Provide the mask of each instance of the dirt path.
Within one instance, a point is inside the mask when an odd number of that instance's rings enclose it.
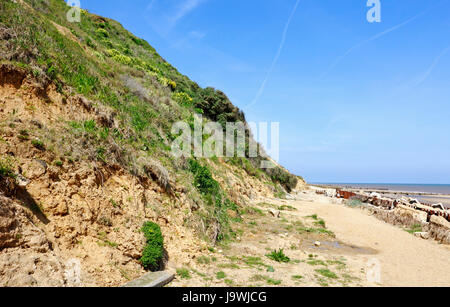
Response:
[[[378,252],[374,255],[356,255],[352,257],[354,261],[365,262],[372,258],[378,259],[381,265],[381,286],[450,286],[450,246],[440,245],[433,241],[424,240],[417,238],[403,230],[379,220],[362,210],[329,203],[325,198],[314,202],[306,202],[298,201],[294,204],[303,214],[316,213],[326,221],[328,228],[334,232],[339,240],[350,244],[372,248]]]

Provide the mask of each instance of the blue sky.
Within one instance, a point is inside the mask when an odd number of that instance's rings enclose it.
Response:
[[[130,31],[149,42],[165,59],[202,86],[212,86],[224,91],[235,104],[244,110],[248,121],[280,122],[280,163],[311,182],[418,183],[450,183],[450,0],[381,0],[381,23],[369,23],[366,18],[367,11],[366,0],[265,0],[181,0],[91,1],[81,0],[81,6],[92,12],[118,20]]]

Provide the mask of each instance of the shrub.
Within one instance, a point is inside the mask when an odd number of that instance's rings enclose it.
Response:
[[[187,94],[183,92],[177,92],[172,95],[173,100],[174,100],[179,103],[179,104],[184,106],[189,107],[192,105],[193,99]]]
[[[140,260],[142,265],[146,270],[155,271],[159,269],[164,253],[163,242],[163,238],[162,233],[160,227],[155,223],[151,222],[147,222],[143,225],[142,230],[146,239],[146,245],[144,248],[142,256]]]
[[[209,169],[206,167],[199,164],[196,160],[190,159],[189,162],[190,170],[194,175],[194,185],[201,193],[205,195],[218,193],[220,188],[218,182],[214,180]]]
[[[298,178],[294,175],[289,173],[288,171],[283,169],[279,167],[274,167],[276,168],[271,168],[265,169],[265,171],[269,176],[272,180],[273,182],[277,182],[281,184],[284,188],[285,187],[288,192],[292,191],[296,186],[298,182]]]
[[[104,29],[102,28],[98,28],[96,31],[96,32],[99,36],[104,37],[104,38],[109,37],[109,33]]]

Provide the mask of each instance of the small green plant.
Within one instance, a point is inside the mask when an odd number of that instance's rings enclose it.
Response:
[[[299,280],[303,279],[303,276],[299,275],[293,275],[292,278],[294,280]]]
[[[220,271],[216,273],[216,278],[219,279],[223,279],[227,276],[226,275],[223,271]]]
[[[197,258],[197,262],[200,264],[210,264],[211,260],[209,257],[205,256],[201,256]]]
[[[290,262],[290,258],[285,255],[283,249],[279,249],[281,250],[274,250],[269,254],[266,255],[268,258],[278,262],[286,262],[284,263]]]
[[[234,284],[234,282],[233,281],[229,279],[225,279],[224,281],[226,285],[227,284],[229,286],[233,286]]]
[[[324,261],[320,260],[311,260],[307,261],[307,264],[314,266],[320,265],[324,266],[328,266],[327,265]]]
[[[43,151],[44,149],[45,151],[45,146],[43,142],[37,139],[33,140],[31,141],[33,142],[31,142],[34,147],[38,149]]]
[[[296,227],[297,231],[301,234],[306,233],[311,233],[324,234],[334,238],[335,236],[335,235],[332,231],[322,228],[303,227]]]
[[[282,281],[281,280],[277,280],[270,278],[268,280],[267,278],[267,283],[271,285],[280,285]]]
[[[191,278],[190,271],[186,268],[179,268],[176,270],[178,277],[179,275],[181,279],[189,279]]]
[[[326,225],[324,220],[320,219],[318,221],[314,222],[314,225],[319,226],[323,228],[326,228]]]
[[[421,224],[415,224],[410,227],[404,230],[407,232],[411,234],[413,234],[417,232],[421,232],[423,231],[422,226]]]
[[[244,256],[242,259],[244,263],[250,267],[256,267],[261,266],[266,267],[268,266],[264,263],[263,263],[261,258],[259,257],[248,256]]]
[[[18,138],[21,140],[29,140],[29,134],[27,130],[20,130],[19,133]]]
[[[63,162],[59,160],[57,161],[55,161],[54,164],[59,167],[62,167],[63,166]]]
[[[155,271],[159,269],[164,253],[163,242],[163,238],[160,226],[153,222],[147,222],[143,225],[142,230],[146,239],[146,245],[144,248],[142,256],[140,260],[144,268],[148,270]]]
[[[278,210],[283,211],[294,211],[298,210],[294,207],[289,205],[282,205],[278,207]]]
[[[13,160],[11,157],[7,156],[1,156],[0,159],[0,177],[14,177],[14,170],[13,172],[14,165]]]
[[[328,269],[316,269],[315,271],[321,275],[328,278],[332,279],[336,279],[339,277],[336,274]]]
[[[115,208],[119,207],[119,206],[115,200],[111,198],[110,201],[110,202],[113,206]]]

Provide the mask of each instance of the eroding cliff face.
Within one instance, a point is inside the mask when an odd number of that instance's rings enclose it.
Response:
[[[53,249],[52,245],[43,231],[34,225],[26,209],[4,196],[0,196],[0,284],[4,286],[62,286],[67,285],[67,280],[64,275],[65,269],[64,265]]]
[[[165,264],[167,268],[176,268],[191,263],[208,248],[209,243],[202,240],[201,227],[197,227],[196,212],[200,209],[198,203],[188,195],[189,191],[183,184],[172,179],[170,195],[160,183],[150,178],[133,175],[121,165],[103,163],[90,157],[91,144],[70,135],[67,131],[68,122],[93,119],[100,124],[115,125],[110,111],[95,109],[84,97],[73,97],[66,99],[56,92],[53,84],[37,80],[22,70],[3,64],[0,68],[0,157],[13,161],[12,171],[17,177],[0,176],[0,286],[119,286],[145,273],[139,261],[144,244],[144,238],[140,229],[145,221],[154,221],[161,226],[165,240],[166,255]],[[255,177],[249,177],[244,170],[219,162],[213,165],[218,181],[222,184],[232,200],[242,205],[251,199],[272,194],[270,188]],[[43,141],[45,150],[36,145],[35,140]],[[64,155],[66,149],[72,157]],[[80,158],[73,158],[76,153]]]

